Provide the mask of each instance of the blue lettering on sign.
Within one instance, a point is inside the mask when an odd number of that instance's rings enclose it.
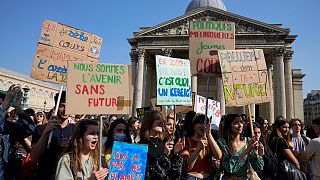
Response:
[[[87,42],[88,38],[89,37],[85,37],[83,32],[82,31],[79,35],[78,32],[74,32],[71,30],[69,30],[69,35],[68,33],[69,36],[80,40],[84,42]]]
[[[56,65],[49,65],[47,69],[49,72],[55,72],[65,74],[67,74],[67,68],[65,66],[61,67]]]
[[[168,89],[166,88],[158,88],[158,92],[159,96],[168,96]]]
[[[191,97],[192,93],[192,92],[191,88],[171,88],[170,91],[170,96],[173,97]]]
[[[39,69],[43,69],[43,67],[41,67],[41,65],[46,63],[48,61],[46,60],[43,61],[41,58],[39,64],[38,62],[38,67]]]

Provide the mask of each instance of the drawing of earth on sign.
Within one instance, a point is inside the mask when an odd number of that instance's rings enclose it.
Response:
[[[94,56],[98,55],[99,53],[99,49],[97,47],[93,46],[91,47],[90,48],[90,53]]]

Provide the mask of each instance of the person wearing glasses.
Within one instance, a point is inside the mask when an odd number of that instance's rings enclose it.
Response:
[[[37,125],[42,125],[47,123],[48,121],[44,112],[40,111],[35,115],[34,122],[34,123],[37,127]]]
[[[306,148],[310,141],[310,138],[301,133],[302,121],[299,119],[292,119],[290,122],[290,127],[292,131],[291,138],[293,146],[293,152],[295,153],[299,153],[305,151]],[[307,174],[307,179],[311,179],[311,166],[309,166],[309,169],[307,165],[308,165],[307,161],[305,161],[299,158],[299,156],[295,156],[298,158],[300,165],[302,171]]]

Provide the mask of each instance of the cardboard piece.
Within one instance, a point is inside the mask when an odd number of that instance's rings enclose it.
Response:
[[[217,50],[235,50],[235,26],[234,22],[216,21],[203,21],[193,20],[189,22],[189,58],[191,62],[191,72],[194,76],[200,74],[210,76],[215,76],[221,74],[217,67],[219,67],[216,55]]]
[[[142,108],[138,108],[136,109],[137,113],[137,116],[140,118],[144,116],[147,112],[150,112],[154,109],[151,107],[144,107]]]
[[[192,94],[191,83],[190,64],[189,60],[174,58],[163,56],[157,55],[156,58],[157,83],[157,105],[179,105],[192,106]]]
[[[129,179],[136,180],[141,179],[141,180],[145,179],[146,164],[147,162],[148,147],[147,145],[137,144],[132,144],[116,141],[115,141],[113,145],[111,157],[110,167],[109,170],[109,175],[108,175],[110,180]]]
[[[245,105],[262,103],[271,101],[270,93],[270,89],[267,72],[266,65],[264,57],[263,50],[259,49],[251,50],[224,50],[218,52],[221,67],[222,71],[222,76],[224,88],[224,95],[226,102],[226,106],[241,106]]]
[[[87,32],[70,27],[62,24],[58,24],[58,27],[56,31],[54,42],[53,46],[72,52],[77,53],[83,55],[87,55],[89,50],[90,38],[91,34]]]
[[[84,61],[97,63],[100,55],[101,48],[102,42],[102,38],[96,35],[91,35],[90,33],[68,26],[55,22],[46,19],[43,23],[39,41],[38,45],[31,74],[31,78],[37,79],[38,80],[56,83],[61,85],[65,85],[66,83],[67,61]],[[52,69],[59,69],[53,73]],[[54,66],[55,68],[47,69]],[[61,68],[63,68],[63,72],[61,72]]]
[[[66,114],[83,114],[84,112],[87,114],[128,114],[131,106],[130,93],[130,87],[129,78],[128,65],[118,64],[102,64],[68,61],[67,84]]]
[[[45,20],[42,25],[41,33],[40,34],[39,43],[40,43],[48,45],[53,46],[55,35],[58,25],[58,23],[49,20]]]

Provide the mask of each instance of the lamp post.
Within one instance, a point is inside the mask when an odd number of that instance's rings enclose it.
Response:
[[[44,113],[46,110],[46,106],[47,102],[45,100],[44,102]]]
[[[22,88],[24,93],[23,94],[23,100],[22,105],[23,109],[27,109],[28,107],[27,101],[28,99],[28,93],[30,89],[27,87],[23,87],[25,88]]]

